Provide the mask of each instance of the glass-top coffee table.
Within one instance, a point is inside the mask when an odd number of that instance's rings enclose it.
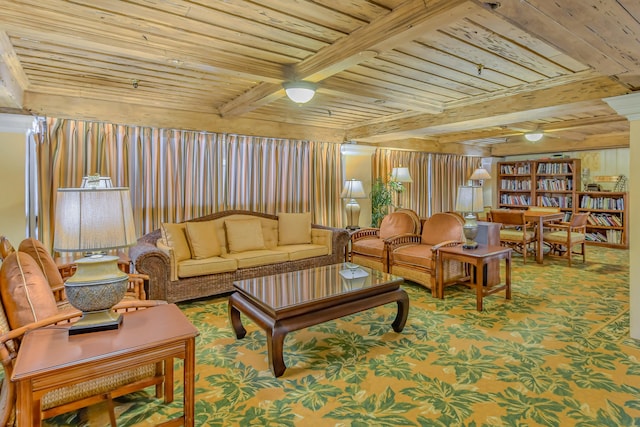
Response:
[[[247,333],[241,322],[240,312],[251,319],[266,332],[269,364],[274,376],[280,377],[286,369],[283,356],[283,345],[286,334],[291,331],[301,329],[392,302],[397,302],[397,315],[392,324],[394,331],[401,332],[405,325],[409,309],[409,301],[407,293],[399,286],[404,282],[403,278],[348,263],[342,263],[333,265],[286,273],[243,280],[234,282],[234,292],[229,298],[229,311],[230,321],[239,340]]]

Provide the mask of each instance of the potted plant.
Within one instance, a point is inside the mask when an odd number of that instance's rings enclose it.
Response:
[[[372,218],[371,227],[379,227],[382,220],[389,212],[389,208],[392,204],[392,192],[388,185],[383,182],[381,178],[377,178],[373,184],[371,194],[370,193],[372,208]]]

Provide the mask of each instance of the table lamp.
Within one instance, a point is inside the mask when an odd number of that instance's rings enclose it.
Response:
[[[136,240],[130,197],[128,188],[60,188],[57,193],[56,216],[54,238],[54,250],[61,252],[82,252],[86,256],[75,261],[77,268],[75,274],[65,281],[65,291],[67,299],[72,306],[83,312],[83,317],[70,328],[69,334],[76,334],[118,328],[122,320],[121,315],[110,310],[123,298],[128,286],[128,275],[120,270],[117,264],[118,256],[106,255],[107,250],[123,248],[134,245]]]
[[[398,167],[392,169],[391,177],[391,181],[398,183],[394,187],[396,191],[397,195],[397,208],[402,208],[401,204],[400,193],[404,190],[403,183],[413,183],[412,179],[410,175],[408,167]]]
[[[363,188],[362,182],[358,180],[352,179],[345,182],[340,198],[349,199],[345,207],[347,219],[347,229],[351,230],[355,230],[359,228],[358,224],[360,212],[360,207],[356,200],[358,198],[366,198],[367,196]]]
[[[458,191],[456,205],[455,209],[464,215],[465,223],[463,227],[464,235],[467,243],[463,244],[463,248],[468,249],[476,249],[479,244],[475,241],[478,231],[477,217],[475,213],[483,211],[483,200],[482,187],[478,186],[459,186]]]

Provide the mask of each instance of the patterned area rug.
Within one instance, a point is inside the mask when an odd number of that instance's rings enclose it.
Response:
[[[391,304],[289,334],[283,348],[288,369],[281,378],[274,378],[268,368],[265,333],[243,317],[248,333],[244,339],[236,340],[227,320],[227,304],[224,298],[179,305],[201,332],[197,341],[196,426],[489,426],[640,426],[640,343],[628,337],[628,251],[589,247],[587,264],[577,262],[570,269],[564,260],[546,260],[543,266],[531,261],[524,266],[519,255],[514,258],[512,301],[506,301],[502,292],[485,298],[485,312],[475,311],[475,294],[463,285],[447,288],[444,300],[433,299],[428,291],[418,285],[405,284],[412,304],[407,325],[402,333],[394,333],[390,326],[395,316],[395,305]],[[118,426],[146,426],[165,421],[182,410],[180,384],[174,404],[164,405],[153,397],[152,390],[133,394],[117,402]],[[48,419],[48,426],[105,425],[108,420],[86,415],[95,408]],[[177,380],[183,372],[178,362]]]

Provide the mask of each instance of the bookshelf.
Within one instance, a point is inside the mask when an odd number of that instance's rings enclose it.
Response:
[[[579,212],[590,212],[587,228],[587,241],[593,244],[619,248],[628,248],[627,226],[628,222],[627,213],[628,206],[626,192],[577,192],[578,204],[575,210]]]
[[[532,204],[533,161],[517,161],[515,162],[502,162],[498,163],[499,176],[498,183],[498,202],[500,208],[524,208]]]
[[[530,206],[540,206],[559,207],[565,214],[565,219],[568,220],[574,210],[574,202],[576,198],[576,189],[580,189],[580,159],[566,159],[545,159],[525,161],[498,162],[499,173],[498,186],[498,202],[500,208],[526,208]]]

